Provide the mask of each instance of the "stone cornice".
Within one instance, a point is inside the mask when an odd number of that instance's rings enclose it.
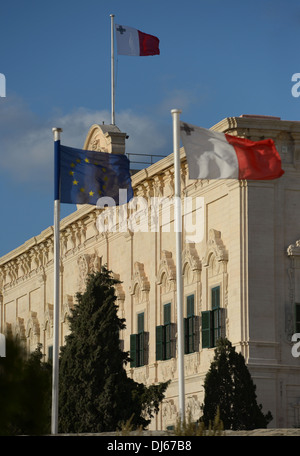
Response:
[[[218,131],[231,134],[234,131],[239,129],[260,130],[270,130],[279,132],[282,131],[287,131],[293,133],[300,133],[300,121],[294,121],[282,120],[278,117],[268,116],[251,116],[243,115],[245,116],[233,117],[227,117],[211,127],[211,130]]]

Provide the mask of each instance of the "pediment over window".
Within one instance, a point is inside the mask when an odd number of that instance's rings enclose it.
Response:
[[[182,255],[182,260],[183,268],[188,263],[192,271],[201,271],[202,267],[201,262],[200,260],[194,243],[187,243]]]
[[[207,243],[206,252],[204,257],[203,264],[206,267],[208,267],[210,263],[211,256],[213,255],[218,262],[227,262],[228,260],[228,253],[223,243],[221,236],[221,232],[210,228],[209,233],[209,237]]]
[[[172,257],[172,253],[168,251],[164,250],[163,249],[161,256],[160,264],[157,276],[157,284],[160,285],[162,284],[164,277],[165,277],[167,281],[171,281],[175,282],[176,280],[176,269],[173,258]]]
[[[196,248],[194,243],[187,243],[182,255],[182,268],[184,279],[186,284],[196,282],[200,280],[200,275],[202,267]]]
[[[144,266],[142,263],[136,262],[134,264],[134,268],[133,277],[131,282],[130,291],[131,294],[135,294],[135,292],[137,288],[142,292],[149,292],[150,288],[150,284],[144,270]]]

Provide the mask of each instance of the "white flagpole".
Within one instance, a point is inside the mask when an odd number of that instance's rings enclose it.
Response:
[[[111,124],[115,126],[115,80],[114,59],[114,15],[112,14],[110,15],[111,19]]]
[[[55,167],[54,186],[54,311],[53,334],[53,361],[52,384],[52,405],[51,428],[51,434],[58,434],[58,407],[59,363],[59,330],[60,290],[59,284],[60,280],[60,133],[63,130],[59,128],[53,128],[54,142]]]
[[[182,227],[181,204],[181,174],[180,151],[180,127],[179,116],[181,111],[177,109],[173,109],[171,112],[173,119],[173,143],[174,163],[175,185],[175,220],[176,242],[176,278],[177,300],[177,323],[178,345],[178,376],[179,398],[179,415],[182,423],[185,421],[185,399],[184,370],[184,338],[183,315],[183,292],[182,269]]]

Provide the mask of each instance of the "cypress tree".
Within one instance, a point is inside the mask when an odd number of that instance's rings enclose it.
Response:
[[[265,416],[262,411],[262,405],[257,403],[256,389],[242,354],[236,352],[230,341],[226,339],[220,338],[217,342],[215,352],[214,359],[206,375],[204,385],[205,394],[203,408],[203,415],[201,419],[208,426],[210,422],[212,423],[219,409],[220,419],[223,423],[224,429],[243,430],[248,430],[262,428],[266,428],[272,417],[269,411]]]
[[[125,367],[130,359],[128,352],[123,352],[120,346],[119,332],[125,328],[125,320],[118,317],[115,290],[115,285],[120,282],[112,277],[111,272],[104,266],[100,272],[94,273],[88,276],[85,293],[77,293],[77,302],[69,318],[70,331],[61,350],[60,363],[59,400],[59,432],[92,432],[115,431],[121,423],[131,419],[131,425],[135,427],[141,426],[145,427],[150,421],[153,412],[158,412],[158,404],[163,398],[168,383],[161,384],[150,388],[135,382],[126,375]],[[146,410],[148,414],[148,419],[143,416]]]

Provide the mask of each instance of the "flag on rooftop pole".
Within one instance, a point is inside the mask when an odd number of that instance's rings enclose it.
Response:
[[[54,316],[53,349],[52,396],[51,433],[58,434],[58,409],[59,387],[59,337],[60,289],[60,203],[75,204],[87,204],[96,205],[100,198],[105,198],[106,206],[117,206],[129,202],[133,195],[128,157],[122,154],[114,154],[103,152],[84,150],[69,147],[60,144],[60,128],[53,128],[54,140],[54,232]]]
[[[127,26],[116,24],[114,24],[114,14],[110,14],[111,20],[111,124],[115,126],[115,86],[114,41],[114,31],[116,32],[117,54],[131,56],[151,56],[160,54],[159,43],[159,39],[155,36],[140,31],[140,30]]]
[[[116,23],[116,31],[117,51],[119,55],[138,56],[147,56],[158,55],[160,54],[159,43],[159,39],[155,36],[142,32],[134,28],[127,26],[123,26]]]
[[[281,158],[272,139],[268,139],[255,141],[230,135],[225,133],[209,130],[182,122],[180,125],[182,143],[185,150],[189,171],[189,175],[190,179],[236,179],[259,180],[269,180],[281,177],[285,173],[281,166]]]

